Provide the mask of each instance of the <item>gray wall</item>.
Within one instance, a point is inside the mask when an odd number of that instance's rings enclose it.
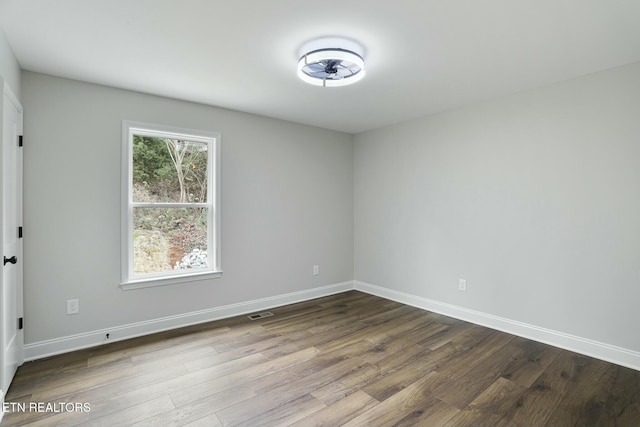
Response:
[[[21,98],[25,108],[25,304],[26,344],[349,281],[355,280],[640,352],[640,340],[634,330],[640,319],[636,304],[640,296],[640,119],[640,64],[634,64],[473,106],[353,136],[232,111],[24,72]],[[119,290],[120,131],[122,118],[223,132],[223,279],[131,291]],[[81,314],[65,316],[65,299],[80,298]],[[457,292],[458,278],[468,279],[468,292]],[[321,264],[321,276],[311,276],[311,265]]]
[[[638,302],[640,298],[640,64],[634,64],[489,102],[357,135],[355,139],[355,280],[370,284],[638,351],[640,347]],[[467,279],[468,292],[457,291],[458,278]]]
[[[18,63],[9,44],[8,43],[4,34],[0,27],[0,79],[4,78],[4,79],[9,85],[15,96],[20,100],[21,96],[20,90],[21,88],[21,71]]]
[[[25,159],[24,218],[26,344],[39,341],[320,287],[353,279],[353,148],[351,135],[210,107],[62,79],[24,71],[22,97],[25,110]],[[119,289],[120,265],[120,197],[121,123],[123,119],[222,132],[222,279],[127,291]],[[80,298],[80,314],[67,317],[65,300]],[[320,264],[321,274],[313,277],[311,267]]]

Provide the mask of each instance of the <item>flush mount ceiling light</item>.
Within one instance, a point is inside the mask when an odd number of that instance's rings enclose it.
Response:
[[[365,73],[364,61],[361,55],[351,50],[340,48],[321,48],[309,51],[302,55],[298,62],[298,76],[304,81],[313,85],[326,87],[345,86],[359,81],[364,77]]]

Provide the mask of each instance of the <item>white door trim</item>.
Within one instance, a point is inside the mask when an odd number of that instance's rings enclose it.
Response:
[[[3,235],[4,225],[0,230],[0,243],[2,247],[3,255],[9,257],[14,256],[18,259],[14,265],[3,267],[3,273],[0,278],[0,333],[0,384],[2,403],[8,387],[18,366],[24,362],[24,329],[18,329],[18,319],[23,317],[23,241],[18,236],[18,229],[23,223],[23,202],[22,198],[23,184],[23,157],[22,148],[18,148],[18,136],[23,134],[23,109],[20,103],[6,82],[0,76],[0,82],[2,86],[2,104],[0,111],[2,134],[2,150],[0,150],[0,162],[3,166],[3,170],[0,176],[0,199],[4,205],[6,195],[5,190],[5,137],[9,135],[16,147],[15,158],[15,171],[8,180],[10,184],[15,184],[15,198],[10,193],[10,198],[15,201],[15,205],[8,207],[15,210],[15,230],[6,231],[15,233],[15,240],[6,248],[7,236]],[[12,268],[15,273],[15,286],[12,290],[5,282],[5,268]],[[17,117],[11,112],[11,123],[5,123],[7,105],[17,113]],[[0,217],[3,223],[8,220],[4,216],[6,212],[3,205]],[[11,300],[9,304],[10,309],[6,310],[7,304],[5,300],[8,295]],[[14,218],[12,213],[11,218],[12,223]],[[12,126],[7,133],[8,126]],[[7,332],[11,333],[8,338]]]

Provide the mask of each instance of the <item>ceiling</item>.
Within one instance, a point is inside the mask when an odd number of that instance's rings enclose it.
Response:
[[[557,82],[609,68],[640,61],[640,0],[351,0],[347,1],[325,0],[0,0],[0,24],[22,69],[232,109],[352,133],[360,132]],[[363,48],[368,73],[364,80],[348,87],[326,88],[307,85],[296,77],[296,64],[304,45],[319,37],[343,37],[358,42]]]

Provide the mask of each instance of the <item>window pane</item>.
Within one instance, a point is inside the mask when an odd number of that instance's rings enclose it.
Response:
[[[207,228],[208,208],[135,208],[133,217],[134,225],[133,241],[134,251],[134,274],[141,274],[204,268],[209,268],[208,261]]]
[[[142,203],[157,202],[186,203],[207,203],[207,175],[208,147],[207,143],[173,139],[134,135],[133,140],[133,201]]]

